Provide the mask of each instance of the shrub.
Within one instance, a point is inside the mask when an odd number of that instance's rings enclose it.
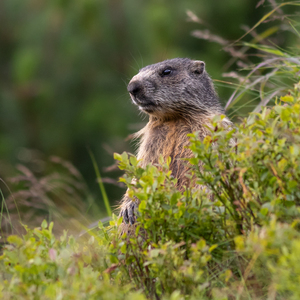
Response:
[[[121,180],[127,184],[130,196],[140,202],[136,226],[121,235],[119,228],[121,221],[114,216],[109,226],[105,227],[99,222],[99,231],[91,234],[88,240],[68,236],[66,232],[58,239],[52,233],[53,222],[49,225],[44,221],[41,227],[31,230],[25,227],[27,233],[23,236],[10,236],[0,258],[1,280],[1,298],[6,299],[55,299],[59,298],[68,299],[220,299],[298,299],[300,294],[298,279],[300,275],[298,254],[300,245],[299,223],[300,147],[300,99],[299,83],[291,93],[279,99],[274,107],[263,109],[262,113],[253,113],[239,125],[231,129],[225,129],[220,126],[221,117],[214,119],[208,136],[202,141],[197,138],[197,133],[190,136],[194,157],[187,162],[191,165],[191,174],[204,189],[188,187],[181,194],[176,188],[176,179],[172,177],[168,167],[170,161],[162,162],[156,166],[152,165],[142,168],[135,156],[124,153],[116,156],[121,169],[125,170],[125,175]]]

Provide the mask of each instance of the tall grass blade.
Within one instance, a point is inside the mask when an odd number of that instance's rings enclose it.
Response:
[[[287,5],[291,5],[300,6],[300,4],[297,0],[297,2],[289,2],[283,3],[278,6],[271,11],[265,15],[250,29],[243,35],[237,40],[234,43],[233,42],[231,46],[236,43],[240,41],[241,40],[252,31],[257,27],[263,22],[276,11],[280,8]]]
[[[97,178],[97,179],[99,186],[103,199],[106,209],[108,216],[112,217],[112,214],[108,198],[102,181],[99,169],[94,156],[90,149],[88,149],[90,157],[91,157],[93,165]]]

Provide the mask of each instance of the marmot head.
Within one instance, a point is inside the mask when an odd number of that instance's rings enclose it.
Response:
[[[168,60],[142,68],[137,75],[134,76],[128,85],[127,89],[130,94],[133,103],[137,105],[139,109],[151,115],[161,118],[169,118],[186,117],[201,114],[209,115],[217,113],[224,113],[216,93],[214,89],[212,81],[205,70],[205,62],[197,60],[192,60],[185,58],[177,58]]]

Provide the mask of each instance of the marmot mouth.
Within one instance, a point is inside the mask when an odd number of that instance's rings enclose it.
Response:
[[[156,106],[156,104],[152,101],[148,99],[143,98],[131,97],[134,104],[138,106],[139,106],[139,108],[145,111],[151,110],[152,112]]]
[[[139,105],[139,109],[147,113],[152,113],[156,110],[156,106],[153,104],[149,105],[145,105],[143,106]]]

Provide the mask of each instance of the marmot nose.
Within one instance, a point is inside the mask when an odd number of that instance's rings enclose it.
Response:
[[[142,84],[140,82],[136,81],[129,83],[128,87],[127,88],[128,92],[134,96],[138,94],[141,90],[142,88]]]

